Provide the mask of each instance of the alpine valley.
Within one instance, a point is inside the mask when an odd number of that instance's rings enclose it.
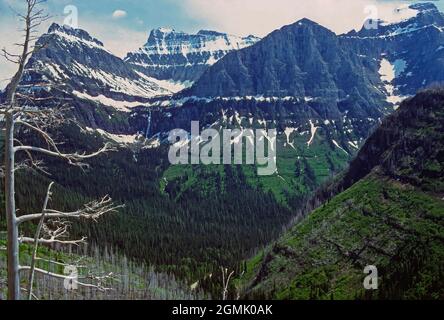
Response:
[[[107,142],[114,144],[118,150],[89,161],[90,169],[84,171],[60,161],[42,157],[51,175],[35,172],[19,172],[16,192],[18,204],[23,212],[38,212],[49,180],[56,183],[52,205],[69,210],[75,209],[78,204],[107,194],[126,207],[97,225],[73,224],[74,234],[87,234],[92,245],[85,251],[94,257],[94,249],[115,252],[136,264],[147,264],[169,281],[178,281],[194,292],[165,296],[180,298],[219,297],[222,283],[221,266],[235,270],[236,280],[230,284],[230,298],[323,299],[444,298],[444,271],[441,264],[444,250],[443,127],[444,95],[442,89],[431,89],[444,81],[444,15],[432,3],[419,3],[398,9],[399,15],[408,18],[390,22],[377,21],[378,28],[356,30],[339,35],[309,19],[303,19],[260,38],[252,35],[244,37],[206,30],[191,34],[164,28],[152,29],[146,43],[122,59],[107,50],[102,42],[86,31],[53,23],[36,42],[43,47],[34,53],[27,63],[19,91],[38,97],[37,108],[54,108],[64,104],[69,121],[52,132],[67,150],[95,150]],[[191,121],[199,121],[201,129],[277,129],[277,171],[272,176],[259,176],[254,165],[171,165],[168,160],[168,132],[178,128],[190,132]],[[384,288],[374,295],[362,287],[362,272],[365,265],[379,265]],[[19,137],[36,145],[44,143],[24,130]],[[6,225],[2,213],[0,227]]]

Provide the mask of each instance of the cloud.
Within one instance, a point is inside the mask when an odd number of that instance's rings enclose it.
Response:
[[[120,10],[115,10],[112,15],[112,16],[114,19],[118,19],[125,18],[127,16],[127,12],[123,10],[118,9]]]
[[[103,42],[106,48],[119,57],[124,58],[128,52],[136,50],[140,48],[147,41],[148,35],[146,31],[136,31],[124,26],[113,25],[111,29],[109,25],[100,21],[94,21],[90,19],[83,21],[80,27],[88,32],[92,36]]]
[[[21,40],[23,35],[19,30],[19,21],[14,17],[2,16],[0,20],[0,49],[6,49],[9,53],[14,54],[20,54],[20,47],[14,45],[14,43],[20,42],[17,40]],[[7,60],[2,56],[0,56],[0,90],[5,88],[10,81],[10,79],[17,70],[17,65]]]
[[[182,0],[183,7],[192,18],[198,19],[219,30],[241,35],[253,34],[264,36],[274,30],[303,18],[309,18],[338,33],[343,33],[355,29],[360,29],[365,21],[373,12],[376,5],[378,17],[384,20],[392,20],[398,17],[394,10],[403,1],[358,0],[272,0],[195,0]]]

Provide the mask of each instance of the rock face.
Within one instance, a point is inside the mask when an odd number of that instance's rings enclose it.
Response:
[[[384,88],[391,92],[387,98],[392,100],[397,97],[413,96],[419,89],[424,88],[432,84],[444,81],[444,15],[431,3],[410,5],[408,9],[417,11],[416,16],[396,24],[388,24],[381,21],[377,29],[363,29],[358,32],[354,31],[340,37],[348,44],[356,47],[360,55],[381,61],[382,65],[381,72],[388,76],[389,83],[384,83]]]
[[[189,84],[197,80],[208,67],[212,65],[230,52],[250,46],[261,39],[254,36],[240,37],[212,31],[202,30],[195,34],[190,34],[165,28],[159,28],[151,31],[147,43],[136,52],[129,53],[124,60],[136,66],[147,75],[163,80],[168,80]]]
[[[231,53],[206,72],[190,91],[191,95],[212,97],[219,96],[257,96],[262,95],[268,97],[301,97],[324,98],[334,100],[346,99],[347,95],[355,93],[360,95],[367,100],[372,100],[380,94],[377,90],[371,87],[372,82],[376,81],[375,74],[376,64],[366,65],[351,47],[343,45],[339,38],[331,31],[307,19],[295,23],[272,33],[257,44],[247,49]]]
[[[47,33],[40,37],[37,44],[44,47],[32,56],[26,67],[23,84],[32,86],[32,90],[43,90],[47,83],[64,91],[77,93],[87,97],[94,97],[103,96],[102,100],[108,99],[126,101],[133,101],[158,95],[172,94],[169,90],[156,80],[140,74],[124,61],[105,49],[102,42],[92,37],[85,31],[64,26],[52,24]]]
[[[304,19],[274,32],[252,47],[229,54],[207,71],[186,94],[193,96],[208,97],[222,96],[311,97],[342,101],[353,94],[353,101],[364,101],[376,107],[385,103],[380,98],[397,106],[405,95],[413,95],[419,89],[444,80],[444,17],[433,4],[419,4],[408,7],[412,11],[416,11],[418,15],[394,24],[379,23],[378,29],[364,29],[339,36],[309,20]]]

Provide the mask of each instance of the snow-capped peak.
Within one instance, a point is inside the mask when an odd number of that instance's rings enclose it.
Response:
[[[433,3],[419,3],[421,4],[404,5],[397,8],[377,21],[378,23],[378,28],[366,28],[365,26],[357,33],[353,31],[346,35],[348,36],[357,36],[361,38],[390,38],[415,32],[432,28],[442,31],[444,24],[444,16]]]
[[[74,93],[78,98],[114,107],[122,111],[139,104],[145,99],[160,95],[169,95],[180,89],[169,83],[159,81],[138,73],[133,67],[112,53],[105,49],[102,42],[92,37],[88,32],[65,25],[60,25],[53,23],[49,30],[36,42],[44,48],[35,52],[30,60],[25,71],[24,82],[44,84],[44,88],[51,88],[56,84],[59,90]]]
[[[215,31],[207,30],[201,30],[194,34],[163,27],[151,30],[147,42],[144,46],[135,52],[129,53],[125,60],[130,63],[142,69],[148,75],[164,80],[170,80],[184,82],[194,81],[204,72],[207,67],[212,65],[222,58],[229,52],[247,47],[261,40],[254,36],[241,37]]]
[[[172,28],[168,27],[161,27],[157,29],[154,29],[158,31],[158,32],[165,33],[173,33],[176,31]]]
[[[169,28],[162,27],[151,31],[147,42],[142,50],[148,54],[179,54],[186,55],[196,53],[223,51],[225,52],[240,49],[250,45],[258,41],[260,39],[253,36],[241,37],[209,30],[202,30],[195,34],[191,34]]]
[[[74,40],[82,40],[84,41],[93,43],[98,46],[102,47],[104,46],[102,42],[93,37],[89,35],[89,33],[81,29],[76,29],[71,27],[67,25],[60,25],[56,23],[54,23],[49,27],[48,32],[48,34],[56,34],[64,37],[68,39],[69,40],[73,40],[73,38],[77,38]]]

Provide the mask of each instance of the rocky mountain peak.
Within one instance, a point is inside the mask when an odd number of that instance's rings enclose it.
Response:
[[[310,19],[306,18],[303,18],[301,19],[292,25],[297,26],[321,27],[324,28],[316,22]]]
[[[49,28],[47,34],[56,34],[70,37],[74,37],[83,40],[91,42],[103,47],[103,43],[95,38],[91,37],[89,33],[84,30],[80,29],[76,29],[71,27],[67,25],[60,25],[56,23],[53,23]]]
[[[197,32],[198,35],[207,36],[223,36],[227,34],[225,34],[220,32],[209,30],[201,30]]]
[[[423,13],[428,11],[439,12],[439,11],[435,4],[430,2],[425,2],[427,3],[418,3],[410,5],[409,8],[416,10]]]
[[[129,53],[125,60],[135,66],[142,72],[149,76],[163,80],[171,80],[175,82],[190,83],[196,81],[208,67],[212,65],[219,60],[229,52],[247,47],[255,43],[261,39],[253,36],[241,37],[215,31],[207,30],[201,30],[195,34],[175,30],[171,28],[167,28],[163,27],[154,29],[150,31],[148,39],[145,45],[137,51]]]
[[[22,83],[28,86],[32,85],[32,90],[38,92],[55,88],[65,93],[72,93],[80,99],[96,102],[121,110],[128,111],[130,107],[136,104],[135,100],[141,100],[159,95],[167,95],[172,93],[169,84],[162,83],[138,73],[127,63],[106,49],[102,42],[93,37],[86,31],[54,23],[49,27],[48,32],[44,34],[37,40],[37,44],[42,46],[42,49],[35,52],[30,59],[26,67]]]
[[[348,34],[352,35],[356,34],[361,37],[391,37],[401,35],[406,33],[413,32],[429,27],[440,28],[444,27],[444,16],[433,3],[421,3],[400,7],[395,10],[394,17],[394,21],[388,21],[378,20],[378,28],[370,29],[363,26],[361,30],[357,33],[353,31]]]

